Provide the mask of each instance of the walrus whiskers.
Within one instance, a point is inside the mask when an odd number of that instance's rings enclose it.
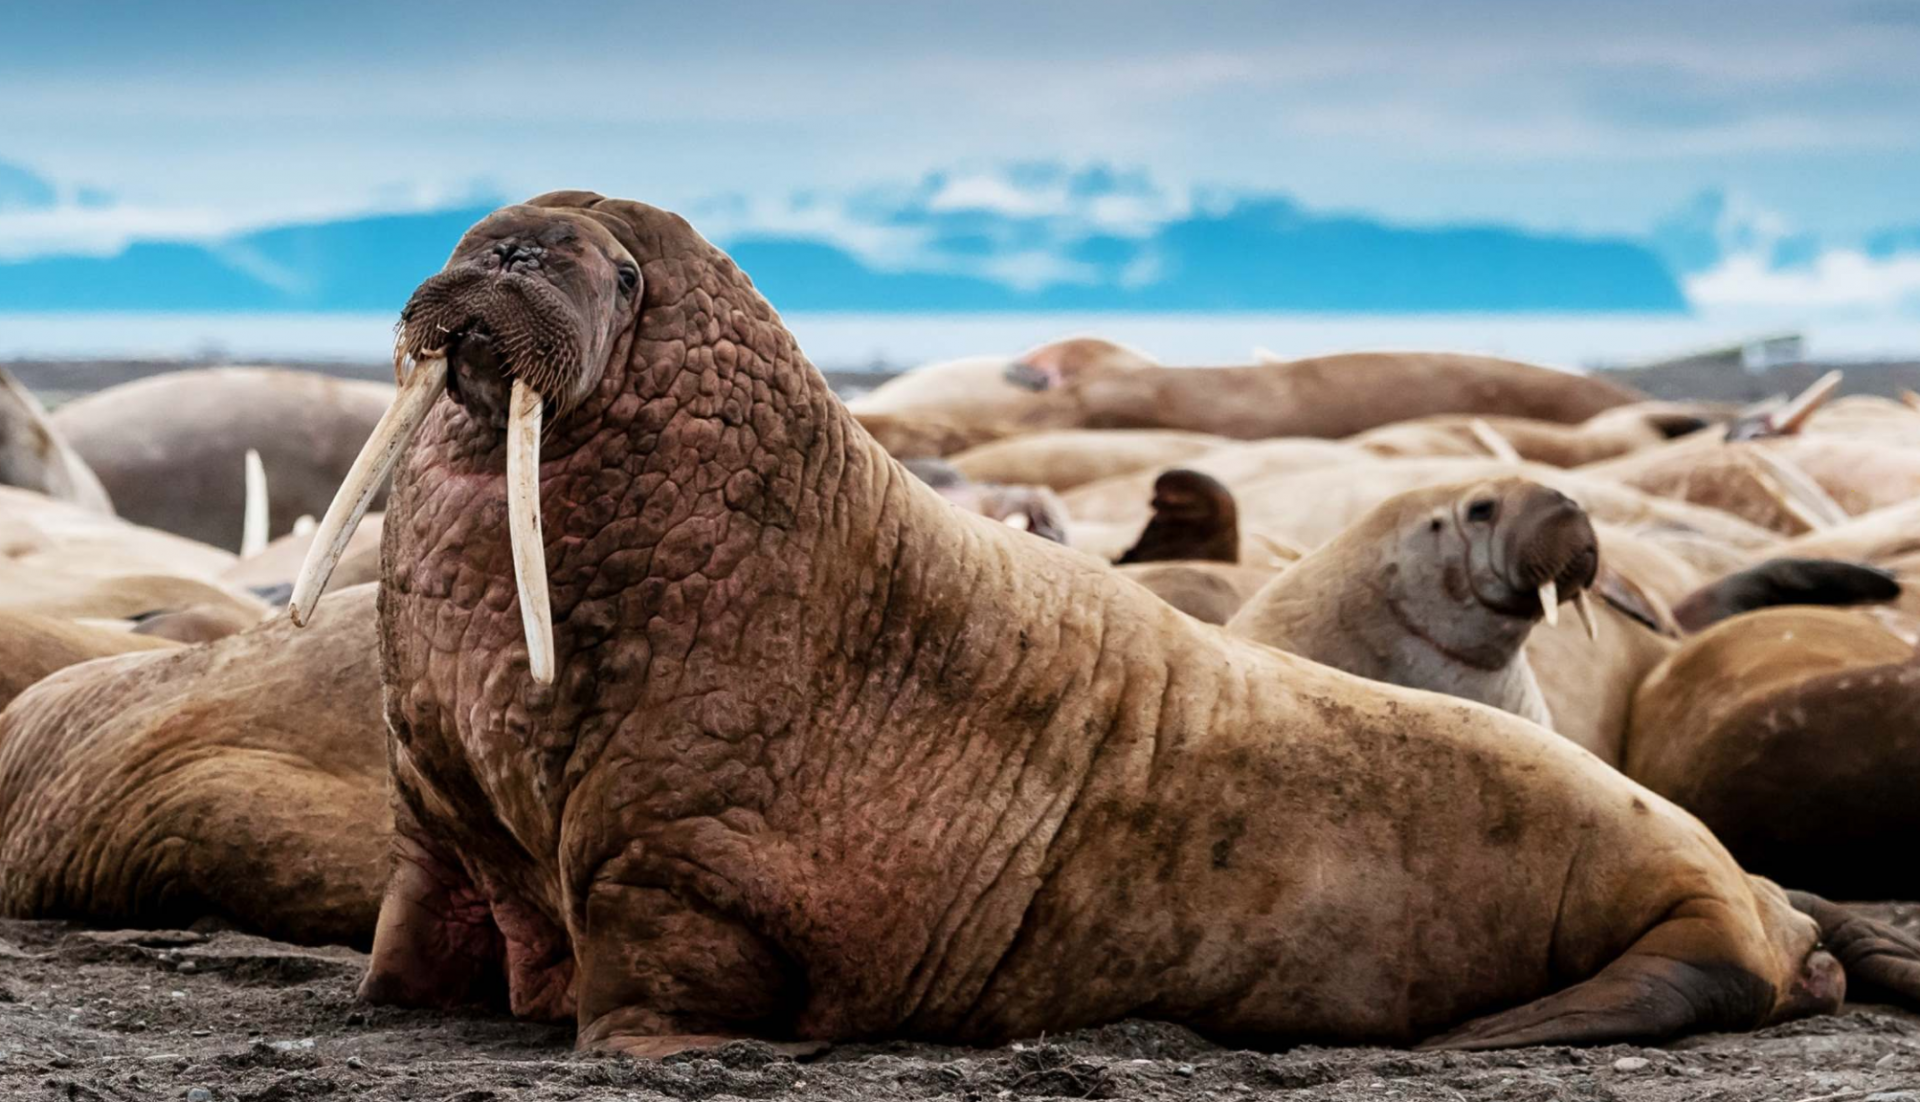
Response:
[[[430,409],[446,387],[448,365],[444,354],[418,361],[402,383],[392,406],[376,425],[342,483],[319,526],[294,585],[288,611],[296,626],[306,626],[347,544],[395,462],[423,424]]]
[[[555,655],[540,506],[539,469],[544,400],[536,388],[520,378],[512,386],[508,420],[506,468],[509,530],[513,563],[524,634],[526,638],[531,677],[544,686],[552,683],[555,673]]]

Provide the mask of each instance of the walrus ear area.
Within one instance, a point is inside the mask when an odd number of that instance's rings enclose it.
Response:
[[[1799,891],[1787,891],[1788,900],[1795,909],[1815,919],[1826,949],[1838,959],[1845,971],[1850,992],[1860,1001],[1883,1001],[1920,1009],[1920,939],[1812,894]]]

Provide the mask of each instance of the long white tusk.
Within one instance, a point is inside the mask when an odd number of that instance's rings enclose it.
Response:
[[[1557,586],[1554,581],[1550,580],[1540,584],[1538,594],[1542,607],[1544,620],[1549,627],[1557,626],[1558,618],[1558,599]]]
[[[1790,434],[1799,432],[1814,412],[1824,405],[1840,385],[1844,374],[1838,369],[1825,374],[1775,415],[1773,429],[1777,434]]]
[[[348,472],[320,524],[296,581],[288,610],[296,626],[306,625],[350,538],[396,460],[418,430],[446,385],[447,363],[443,355],[418,362],[399,390],[393,404],[379,421]]]
[[[1597,642],[1598,636],[1598,627],[1591,601],[1587,589],[1577,590],[1574,600],[1575,607],[1590,642]]]
[[[555,672],[553,633],[539,497],[540,446],[544,400],[537,390],[517,378],[512,388],[507,433],[507,477],[509,534],[531,676],[541,685],[551,685]]]
[[[1491,456],[1503,462],[1522,463],[1522,458],[1510,441],[1483,419],[1476,417],[1469,420],[1469,431]]]
[[[257,449],[248,448],[244,458],[244,501],[243,524],[240,553],[243,558],[258,555],[267,546],[269,531],[267,485],[262,461]]]

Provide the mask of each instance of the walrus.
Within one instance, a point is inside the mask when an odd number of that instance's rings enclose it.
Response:
[[[1224,625],[1266,584],[1276,575],[1276,567],[1203,560],[1164,560],[1116,566],[1118,573],[1146,589],[1174,608],[1204,623]]]
[[[222,367],[171,372],[116,386],[65,403],[53,412],[50,420],[104,485],[121,517],[231,551],[238,550],[245,524],[245,452],[258,451],[270,487],[269,534],[285,533],[302,514],[319,514],[346,472],[358,446],[392,398],[392,386],[278,368]]]
[[[43,571],[65,578],[161,573],[212,580],[231,568],[236,558],[229,552],[33,492],[0,485],[0,562],[9,568],[8,573]]]
[[[1482,416],[1450,415],[1427,417],[1382,426],[1353,437],[1350,442],[1375,454],[1391,457],[1445,456],[1464,457],[1498,454],[1503,447],[1521,459],[1568,469],[1633,453],[1703,430],[1713,423],[1711,409],[1699,405],[1661,402],[1638,402],[1605,410],[1575,425],[1493,414]]]
[[[1044,486],[985,484],[972,481],[951,465],[935,458],[903,461],[904,467],[956,506],[1057,543],[1069,543],[1067,511],[1057,495]]]
[[[1227,623],[1227,631],[1372,680],[1439,692],[1484,703],[1551,728],[1553,720],[1523,649],[1537,621],[1557,622],[1560,602],[1573,600],[1589,633],[1597,631],[1587,592],[1598,574],[1599,546],[1592,524],[1572,498],[1533,482],[1512,478],[1413,490],[1390,499],[1270,581]]]
[[[1107,430],[1060,430],[1020,435],[972,447],[950,457],[954,465],[969,477],[981,481],[1037,483],[1061,491],[1136,471],[1171,467],[1240,442],[1200,433],[1164,430]]]
[[[179,928],[212,919],[261,935],[298,943],[368,945],[385,882],[391,828],[375,646],[374,585],[335,592],[326,624],[298,634],[284,616],[216,642],[102,658],[62,669],[25,690],[0,715],[0,915],[151,928]]]
[[[1021,423],[1034,427],[1065,428],[1175,429],[1243,439],[1286,437],[1346,438],[1383,425],[1439,414],[1502,414],[1560,423],[1578,423],[1611,408],[1643,400],[1643,396],[1604,380],[1492,357],[1440,352],[1360,352],[1230,367],[1130,367],[1124,370],[1090,370],[1034,395],[1034,406],[1020,415]]]
[[[164,649],[172,645],[169,641],[110,628],[78,623],[63,618],[13,611],[0,611],[0,710],[30,686],[54,672],[91,659],[137,651]]]
[[[0,484],[41,493],[110,516],[114,511],[110,497],[94,473],[53,426],[41,402],[8,371],[0,367]]]
[[[1155,481],[1151,505],[1153,514],[1136,542],[1115,560],[1117,565],[1174,560],[1199,560],[1232,563],[1240,561],[1240,539],[1235,498],[1218,480],[1198,471],[1177,468],[1162,473]]]
[[[1920,884],[1920,869],[1887,843],[1920,833],[1920,810],[1913,799],[1920,783],[1920,664],[1913,647],[1861,613],[1823,608],[1781,608],[1729,619],[1692,638],[1645,679],[1636,696],[1621,768],[1698,816],[1747,867],[1794,884],[1849,898],[1908,898]]]
[[[1748,876],[1696,820],[1565,742],[1491,708],[1364,681],[1197,624],[1090,558],[950,508],[863,433],[742,271],[675,214],[587,192],[556,192],[494,212],[469,231],[403,310],[398,342],[407,380],[327,514],[291,604],[295,621],[312,621],[330,557],[390,466],[379,641],[395,792],[396,857],[362,994],[374,1002],[445,1006],[503,982],[516,1014],[575,1020],[581,1048],[654,1057],[753,1036],[803,1051],[846,1038],[907,1037],[980,1044],[1145,1015],[1239,1038],[1414,1042],[1465,1048],[1667,1037],[1692,1030],[1745,1028],[1838,1006],[1847,981],[1833,954],[1868,936],[1855,917],[1816,923],[1771,882]],[[1917,945],[1875,966],[1919,997]]]

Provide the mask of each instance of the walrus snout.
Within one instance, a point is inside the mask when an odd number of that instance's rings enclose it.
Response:
[[[1510,540],[1511,581],[1517,589],[1534,589],[1551,581],[1566,594],[1591,585],[1598,570],[1598,538],[1587,515],[1579,505],[1561,493],[1543,487],[1515,512]]]

